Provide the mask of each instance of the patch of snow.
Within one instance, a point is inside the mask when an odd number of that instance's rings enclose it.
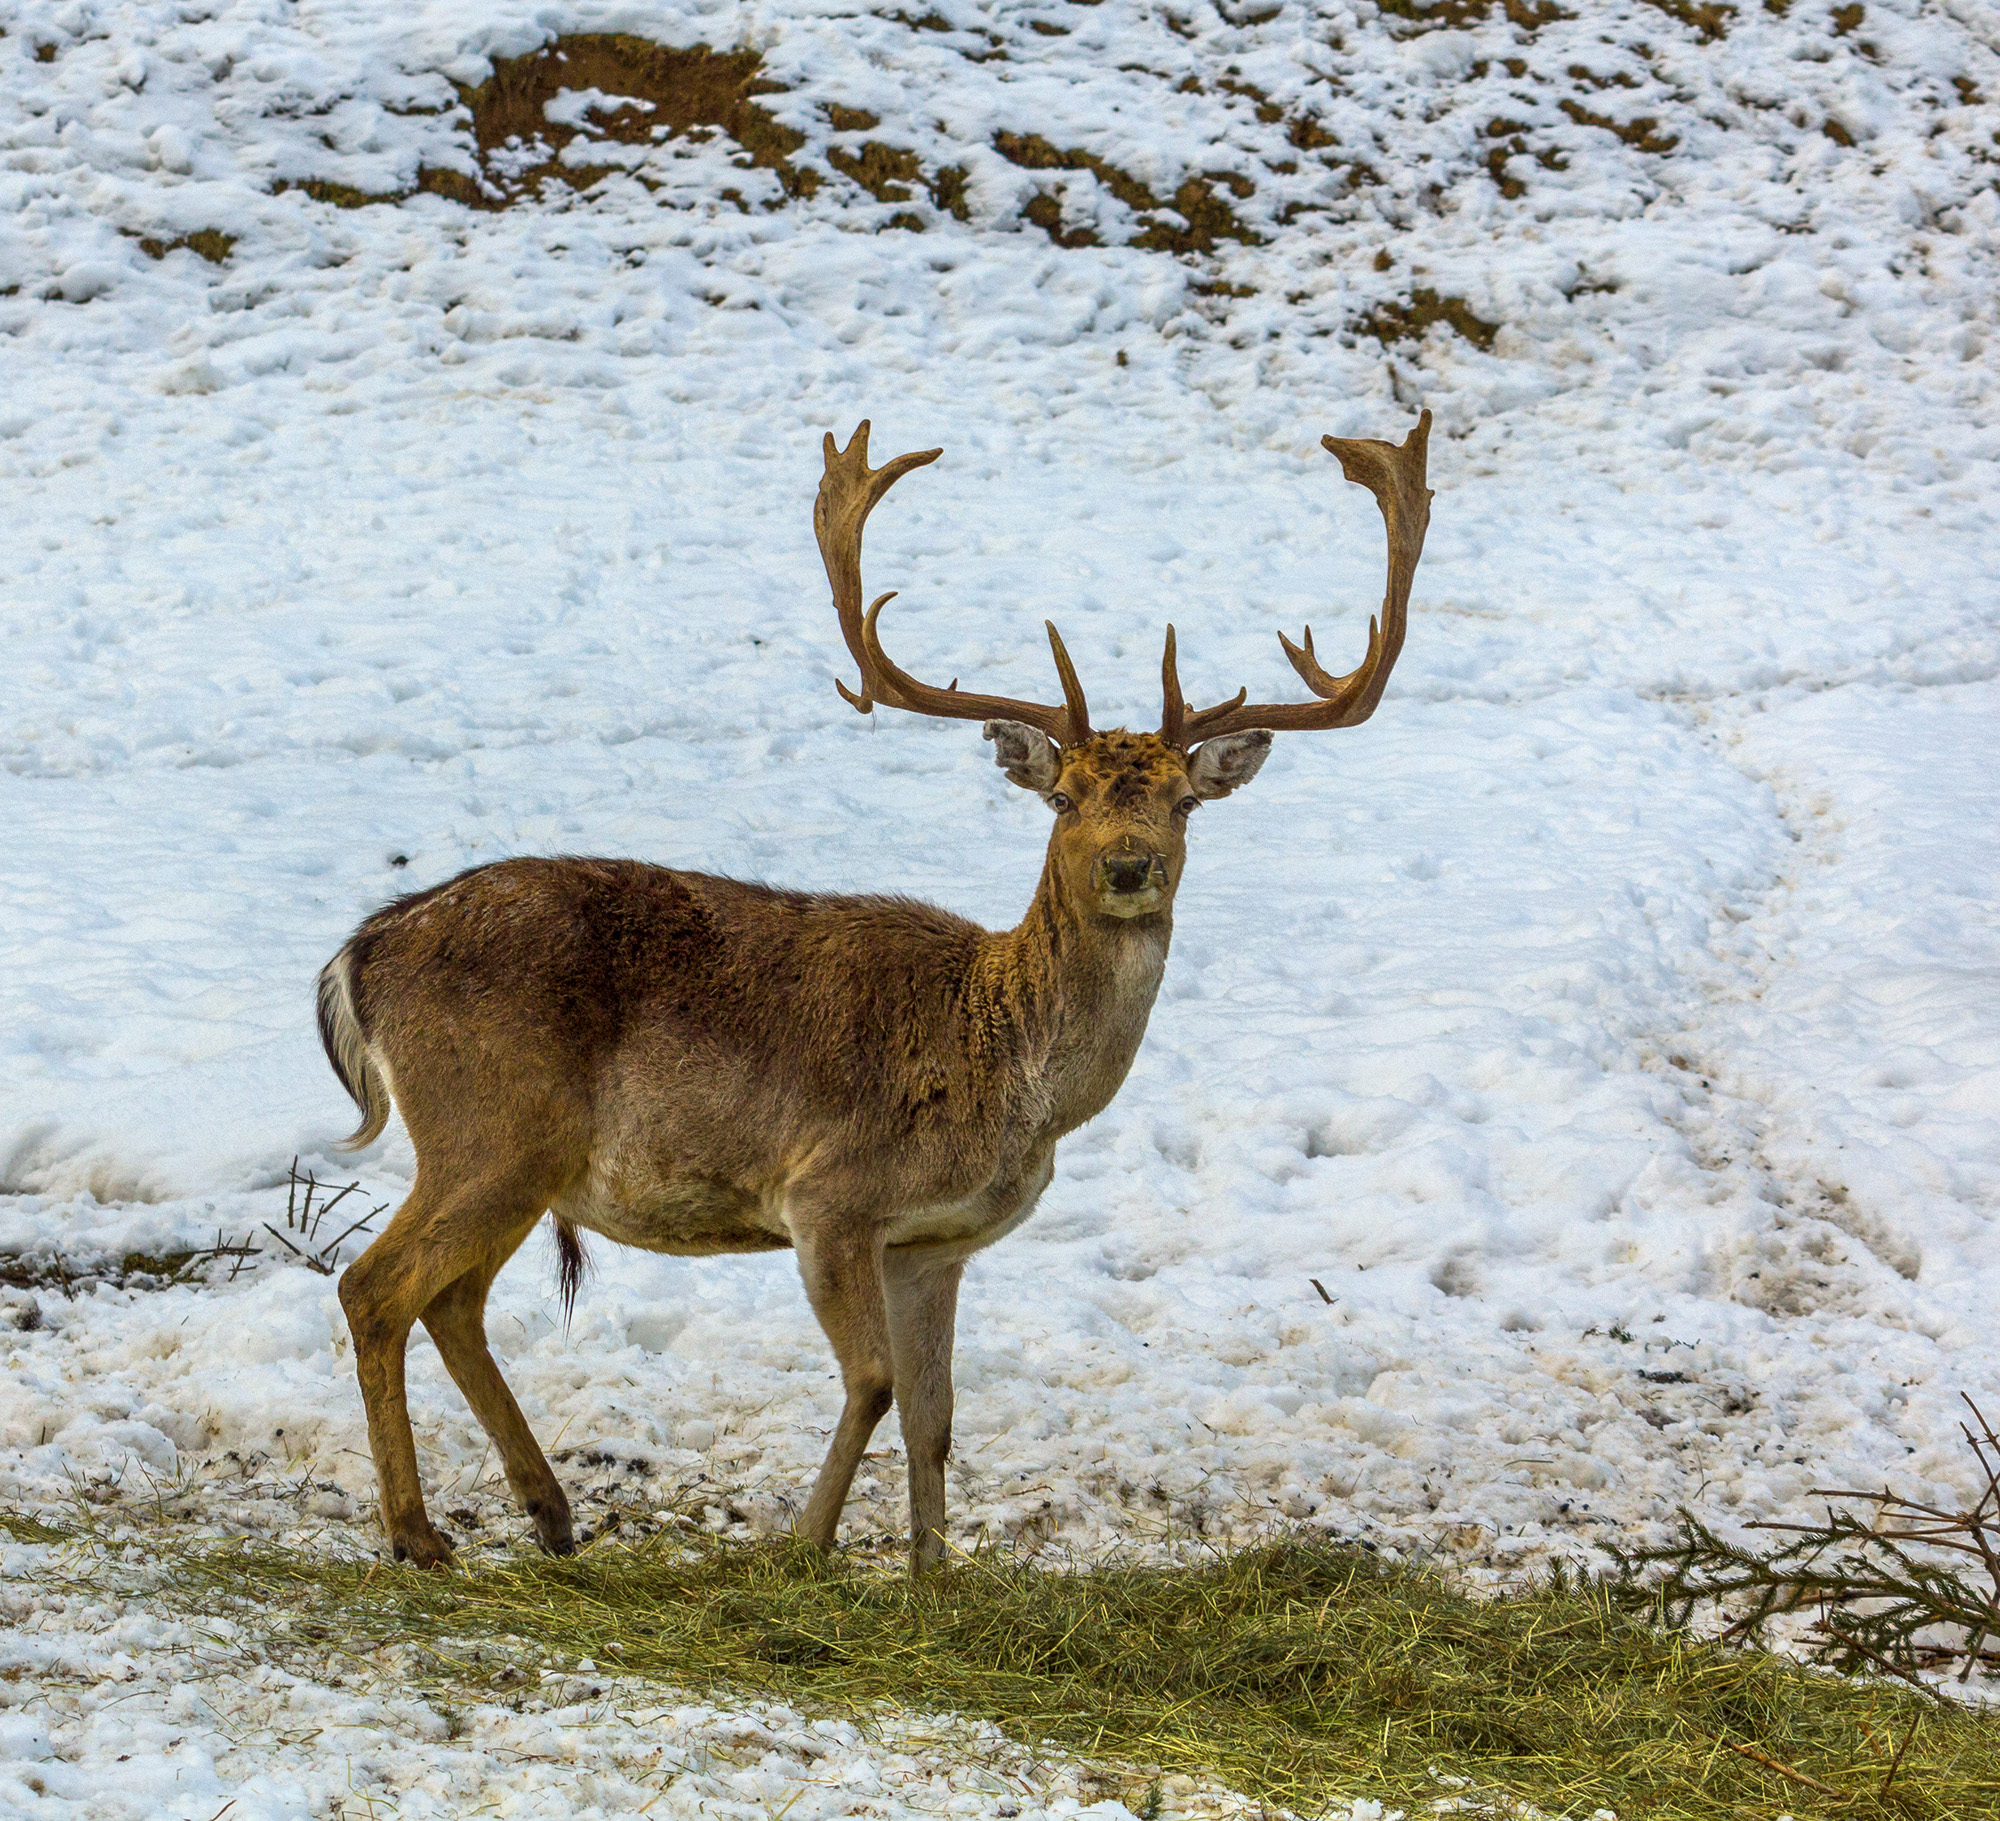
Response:
[[[1174,618],[1190,695],[1284,691],[1278,627],[1359,655],[1382,580],[1379,519],[1317,449],[1320,433],[1398,435],[1430,404],[1437,505],[1404,653],[1378,716],[1357,732],[1285,739],[1253,788],[1199,818],[1162,1002],[1114,1107],[1064,1146],[1042,1210],[967,1277],[951,1494],[956,1532],[1057,1548],[1302,1521],[1451,1552],[1488,1576],[1655,1532],[1684,1503],[1731,1524],[1803,1514],[1813,1485],[1890,1481],[1917,1498],[1967,1493],[1959,1394],[1999,1407],[2000,817],[1995,816],[1995,136],[2000,54],[1954,12],[1877,0],[1853,31],[1813,6],[1737,10],[1719,42],[1636,0],[1528,31],[1495,10],[1448,31],[1338,0],[1296,0],[1254,25],[1127,0],[1033,11],[940,0],[941,31],[797,0],[640,16],[622,5],[26,3],[0,39],[0,642],[0,1245],[23,1284],[0,1290],[0,1501],[163,1499],[189,1523],[367,1545],[373,1477],[334,1284],[280,1247],[290,1161],[393,1204],[413,1166],[399,1127],[353,1172],[330,1149],[351,1121],[311,1026],[315,969],[385,896],[514,852],[611,852],[810,887],[904,890],[1006,924],[1032,891],[1045,812],[994,774],[975,732],[847,710],[830,686],[847,668],[809,528],[820,432],[874,417],[876,450],[947,445],[881,512],[868,555],[911,667],[1032,696],[1051,687],[1034,622],[1051,611],[1109,713],[1151,726],[1161,628]],[[785,1257],[674,1262],[606,1248],[567,1330],[538,1244],[495,1289],[493,1346],[590,1525],[673,1507],[746,1532],[781,1526],[806,1488],[838,1403],[830,1359]],[[796,198],[726,138],[659,140],[589,188],[486,213],[431,195],[342,209],[297,185],[393,197],[472,158],[455,90],[561,29],[758,49],[817,190]],[[333,1746],[233,1759],[174,1700],[252,1712],[258,1679],[172,1689],[164,1619],[130,1606],[125,1656],[150,1687],[127,1812],[329,1813]],[[419,1333],[410,1392],[434,1509],[471,1542],[524,1535],[478,1430]],[[1248,235],[1182,260],[1133,245],[1147,220],[1115,167],[1162,204],[1202,174]],[[840,162],[869,138],[965,176],[966,213],[865,191]],[[30,1712],[11,1759],[103,1767],[128,1746]],[[887,1427],[859,1482],[850,1535],[901,1527],[900,1446]],[[626,1760],[580,1745],[547,1800],[619,1807]],[[252,1238],[264,1251],[141,1290],[124,1263]],[[407,1714],[355,1749],[406,1776],[439,1753]],[[1495,327],[1488,348],[1443,323],[1392,338],[1422,292]],[[1039,194],[1106,244],[1061,248],[1022,214]],[[1039,135],[1075,168],[1013,162],[1001,136]],[[495,1716],[482,1765],[547,1737]],[[602,117],[577,90],[548,119]]]

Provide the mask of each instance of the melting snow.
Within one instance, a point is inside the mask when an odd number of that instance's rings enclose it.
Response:
[[[876,450],[947,446],[882,509],[868,553],[913,668],[1024,695],[1051,688],[1037,621],[1052,612],[1105,710],[1149,726],[1170,615],[1191,694],[1283,690],[1279,627],[1358,656],[1381,584],[1380,520],[1317,447],[1320,433],[1398,435],[1430,404],[1436,509],[1403,657],[1378,717],[1358,732],[1285,738],[1255,787],[1199,818],[1163,999],[1117,1103],[1066,1145],[1037,1218],[974,1265],[963,1302],[953,1511],[960,1535],[1096,1546],[1305,1520],[1500,1572],[1654,1532],[1683,1503],[1727,1524],[1803,1513],[1828,1482],[1961,1494],[1960,1393],[2000,1406],[2000,816],[1996,816],[1995,306],[2000,50],[1958,5],[1535,8],[941,1],[927,16],[812,6],[374,5],[23,3],[0,39],[0,636],[0,905],[0,1344],[0,1502],[160,1500],[189,1523],[366,1544],[373,1479],[334,1285],[280,1248],[290,1159],[336,1181],[349,1111],[312,1032],[313,971],[384,897],[507,853],[593,850],[813,887],[905,890],[1004,924],[1032,890],[1045,813],[995,774],[974,731],[845,709],[830,685],[847,668],[809,530],[820,432],[874,417]],[[104,1611],[34,1592],[40,1551],[9,1550],[0,1800],[46,1815],[327,1815],[387,1788],[415,1815],[513,1789],[524,1813],[636,1813],[641,1763],[588,1710],[484,1714],[471,1738],[438,1743],[419,1704],[203,1658],[141,1599]],[[494,1294],[494,1348],[590,1525],[678,1504],[732,1529],[782,1526],[822,1450],[837,1387],[788,1259],[661,1260],[604,1247],[572,1328],[551,1319],[553,1264],[530,1247]],[[782,161],[717,130],[627,133],[601,82],[557,94],[544,115],[588,189],[471,210],[424,173],[498,187],[551,147],[476,148],[455,91],[559,32],[628,32],[760,55]],[[523,1535],[478,1431],[419,1334],[411,1394],[434,1510],[475,1543]],[[958,1747],[841,1736],[834,1753],[882,1809],[1089,1799],[1053,1772],[1018,1798],[950,1777]],[[797,1717],[771,1716],[767,1782],[672,1796],[782,1805],[810,1758]],[[216,1244],[263,1244],[164,1290],[125,1283],[120,1261]],[[847,1530],[898,1528],[901,1470],[886,1427]],[[635,1710],[655,1774],[734,1719]],[[413,1161],[396,1133],[359,1166],[366,1206],[398,1197]]]

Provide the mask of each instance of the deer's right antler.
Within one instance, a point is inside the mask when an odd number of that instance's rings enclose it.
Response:
[[[877,703],[939,718],[1016,720],[1038,728],[1064,747],[1091,738],[1086,698],[1054,623],[1045,621],[1065,697],[1063,706],[960,692],[955,680],[947,689],[925,684],[899,668],[881,647],[876,625],[882,608],[895,594],[883,593],[864,612],[860,560],[863,529],[873,507],[904,473],[939,459],[942,449],[903,454],[876,470],[866,465],[870,422],[864,419],[843,451],[829,432],[824,439],[825,470],[815,502],[814,524],[845,641],[862,672],[858,695],[836,679],[836,689],[858,712],[869,713]]]

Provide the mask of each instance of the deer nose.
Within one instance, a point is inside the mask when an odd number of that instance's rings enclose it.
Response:
[[[1137,855],[1106,855],[1100,861],[1103,886],[1116,894],[1136,894],[1144,891],[1156,883],[1155,874],[1159,875],[1157,883],[1164,885],[1164,866],[1159,856],[1141,854]]]

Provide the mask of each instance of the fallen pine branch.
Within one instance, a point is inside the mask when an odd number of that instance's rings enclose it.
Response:
[[[1665,1624],[1684,1627],[1699,1609],[1714,1609],[1727,1619],[1720,1636],[1728,1640],[1757,1638],[1774,1617],[1813,1611],[1820,1659],[1849,1674],[1873,1669],[1925,1687],[1919,1672],[1962,1660],[1961,1682],[1980,1665],[2000,1665],[2000,1651],[1990,1646],[2000,1635],[2000,1436],[1968,1395],[1971,1420],[1960,1428],[1984,1485],[1972,1504],[1952,1510],[1910,1498],[1889,1489],[1820,1488],[1817,1495],[1849,1502],[1862,1510],[1829,1508],[1821,1523],[1763,1523],[1747,1527],[1794,1539],[1767,1553],[1728,1541],[1684,1508],[1679,1536],[1665,1545],[1615,1554],[1628,1601],[1653,1606]]]

